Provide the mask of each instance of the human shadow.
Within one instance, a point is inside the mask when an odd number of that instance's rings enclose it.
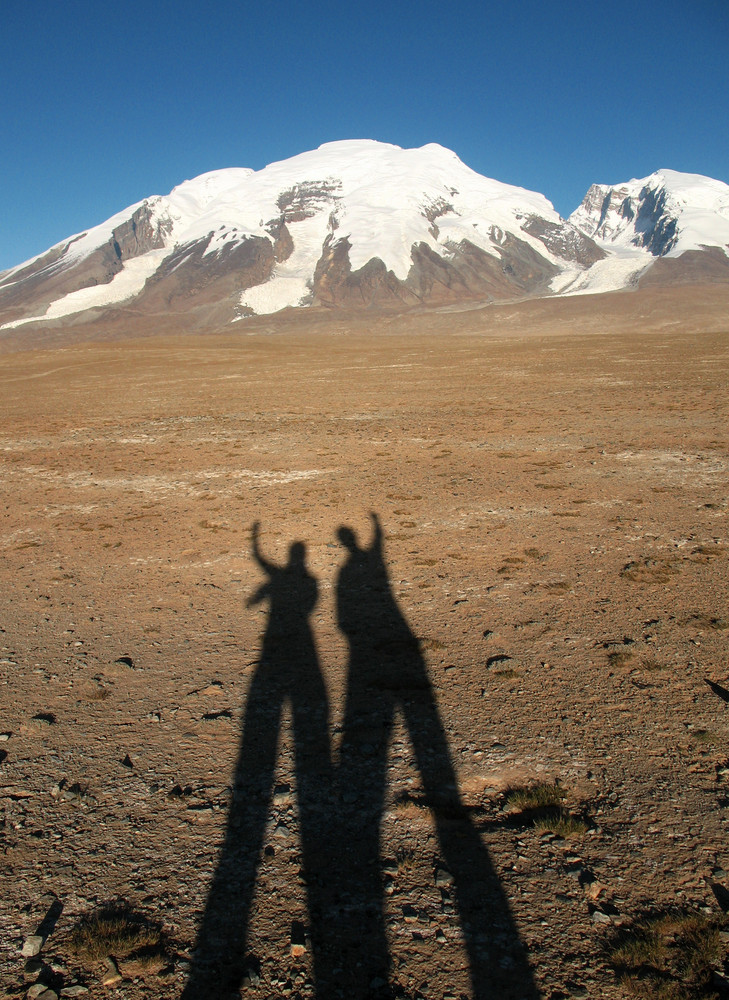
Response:
[[[317,582],[306,568],[306,550],[302,541],[291,544],[287,563],[279,567],[262,556],[258,524],[253,526],[252,553],[267,580],[248,601],[249,607],[267,599],[270,609],[260,656],[248,694],[226,832],[199,931],[190,975],[183,994],[184,1000],[211,1000],[236,994],[247,976],[255,981],[258,960],[247,951],[251,905],[272,800],[279,734],[284,706],[290,704],[293,726],[297,801],[301,834],[301,861],[307,894],[314,973],[317,980],[330,978],[321,965],[325,902],[323,898],[326,859],[322,853],[332,785],[328,700],[309,619],[317,600]]]
[[[388,752],[396,711],[404,718],[440,844],[442,870],[433,873],[446,903],[452,892],[469,961],[474,1000],[504,1000],[511,997],[536,998],[538,994],[509,906],[487,851],[461,798],[448,743],[422,652],[392,592],[383,550],[383,533],[377,515],[372,515],[374,537],[369,547],[361,547],[351,527],[341,526],[337,536],[349,554],[338,578],[336,596],[338,624],[349,646],[346,704],[338,768],[340,790],[349,790],[350,805],[340,801],[339,841],[346,853],[343,866],[349,877],[348,893],[356,904],[341,908],[337,923],[340,943],[357,942],[357,975],[346,984],[349,998],[369,997],[379,990],[387,994],[390,966],[383,898],[381,826],[385,803]]]
[[[405,721],[439,839],[442,859],[433,873],[446,912],[455,907],[468,957],[474,1000],[536,1000],[538,994],[501,885],[470,814],[460,798],[455,771],[422,652],[392,592],[383,549],[383,533],[376,515],[372,515],[374,534],[370,547],[360,547],[352,528],[341,526],[337,536],[348,553],[336,586],[337,622],[348,644],[347,690],[337,764],[332,763],[329,704],[309,620],[317,599],[317,583],[307,568],[304,543],[292,543],[286,564],[277,566],[262,555],[257,524],[253,528],[252,553],[267,579],[248,602],[249,607],[266,599],[270,608],[259,659],[248,694],[227,827],[199,931],[184,1000],[224,1000],[248,982],[255,984],[260,970],[249,936],[254,888],[270,820],[279,735],[284,705],[291,707],[302,870],[307,895],[309,948],[317,1000],[383,1000],[406,995],[392,975],[383,893],[381,826],[384,814],[390,740],[397,711]]]

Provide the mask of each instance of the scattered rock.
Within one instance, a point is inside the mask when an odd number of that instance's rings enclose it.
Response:
[[[106,971],[102,977],[101,982],[103,986],[112,986],[117,984],[122,981],[122,976],[113,958],[108,957],[104,959],[104,964]]]
[[[435,885],[441,887],[447,887],[453,885],[455,880],[452,874],[443,868],[437,868],[435,874]]]
[[[278,784],[275,788],[272,799],[273,805],[278,806],[286,805],[290,803],[292,798],[291,791],[291,787],[288,783]]]
[[[31,935],[26,938],[22,947],[22,955],[27,958],[37,956],[41,951],[44,941],[43,937],[39,935]]]
[[[56,724],[57,720],[53,712],[38,712],[33,717],[33,721],[41,723],[48,726]]]
[[[291,940],[290,953],[292,958],[301,958],[306,952],[306,944],[305,927],[300,921],[293,921],[291,927]]]
[[[26,996],[29,1000],[33,1000],[47,993],[49,989],[45,983],[37,982],[32,985],[27,991]]]
[[[198,693],[203,696],[208,697],[215,697],[220,695],[223,691],[223,687],[222,683],[218,681],[215,681],[200,690]]]

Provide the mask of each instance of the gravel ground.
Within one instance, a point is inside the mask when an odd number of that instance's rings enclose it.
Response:
[[[528,308],[374,323],[371,333],[333,319],[311,328],[282,322],[281,333],[86,344],[1,356],[0,593],[0,992],[9,996],[228,997],[566,998],[626,996],[607,958],[610,941],[647,911],[674,909],[717,915],[729,897],[727,705],[728,344],[722,309],[691,327],[682,314],[655,306],[637,323],[638,296],[625,297],[587,328],[584,312],[533,318]],[[115,901],[161,930],[161,943],[143,954],[84,957],[73,946],[78,921]],[[575,829],[563,837],[509,806],[508,790],[539,782],[559,783]]]

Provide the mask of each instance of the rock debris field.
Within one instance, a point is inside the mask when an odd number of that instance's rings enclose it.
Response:
[[[206,997],[615,998],[631,995],[611,958],[612,943],[649,913],[671,911],[720,918],[729,898],[729,609],[727,601],[729,294],[714,286],[404,316],[286,315],[240,325],[224,335],[133,339],[133,331],[75,331],[95,340],[0,354],[0,573],[0,996],[150,998]],[[520,806],[514,792],[536,786],[552,788],[558,812]],[[716,992],[726,990],[723,952],[712,973]]]

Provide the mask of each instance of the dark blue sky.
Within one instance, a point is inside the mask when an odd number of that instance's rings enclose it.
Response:
[[[3,0],[0,30],[1,129],[0,134],[0,268],[9,267],[151,194],[166,194],[176,184],[207,170],[230,166],[260,167],[335,139],[373,138],[409,147],[436,141],[454,150],[464,162],[484,175],[544,193],[563,216],[575,209],[592,181],[616,183],[665,167],[704,174],[729,182],[729,0],[560,0],[502,0],[498,3],[374,0],[356,5],[320,0],[312,3],[179,0],[125,0],[113,6],[90,0]]]

